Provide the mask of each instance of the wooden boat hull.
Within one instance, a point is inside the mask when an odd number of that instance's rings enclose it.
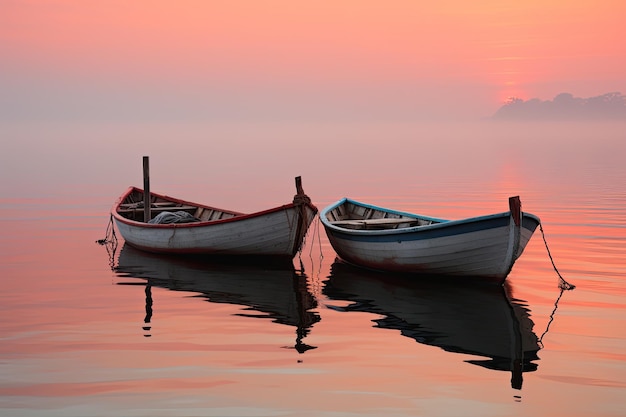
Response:
[[[292,259],[301,247],[307,231],[317,212],[317,208],[307,199],[295,198],[293,203],[250,214],[246,214],[223,210],[162,195],[151,193],[152,201],[156,201],[154,212],[168,211],[173,212],[186,210],[201,220],[191,223],[153,224],[138,220],[139,214],[144,213],[140,203],[131,203],[143,200],[143,190],[131,186],[120,198],[113,207],[112,214],[116,226],[125,241],[130,245],[143,250],[151,252],[194,255],[267,257]]]
[[[514,263],[520,256],[539,223],[539,219],[531,214],[519,211],[519,220],[515,219],[512,211],[462,220],[449,221],[381,208],[347,199],[343,199],[322,210],[320,217],[332,246],[342,259],[355,265],[371,269],[394,272],[473,276],[503,280],[508,275]],[[386,220],[394,220],[400,227],[389,229],[352,229],[344,227],[347,222],[354,228],[354,220],[333,221],[339,208],[348,205],[388,216]],[[380,218],[377,224],[381,224],[386,218]],[[366,224],[368,220],[360,220]]]

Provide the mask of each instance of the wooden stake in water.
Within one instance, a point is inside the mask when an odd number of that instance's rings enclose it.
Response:
[[[143,166],[144,198],[144,222],[148,222],[151,218],[151,211],[150,209],[151,205],[150,196],[150,188],[149,165],[149,157],[144,155],[143,160]]]

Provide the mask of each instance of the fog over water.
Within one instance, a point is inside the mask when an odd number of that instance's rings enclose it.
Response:
[[[626,373],[626,261],[626,100],[625,2],[512,2],[502,5],[490,1],[298,2],[283,0],[223,2],[104,1],[0,1],[0,416],[22,417],[125,416],[523,416],[614,417],[623,414]],[[94,243],[105,237],[112,204],[131,185],[142,186],[142,156],[149,156],[152,191],[241,212],[253,212],[293,201],[295,176],[302,176],[303,188],[320,209],[343,197],[434,217],[456,219],[506,211],[508,197],[520,195],[523,210],[539,216],[543,232],[537,230],[502,287],[410,280],[345,268],[335,255],[319,222],[314,222],[292,270],[234,267],[147,256],[121,243],[115,249]],[[550,253],[558,270],[576,289],[561,293]]]
[[[626,191],[624,124],[615,122],[569,123],[486,121],[474,122],[401,122],[95,123],[1,123],[0,186],[0,271],[4,287],[0,300],[0,330],[0,413],[14,416],[185,415],[463,415],[615,416],[623,409],[626,340],[623,285],[626,278]],[[246,213],[289,202],[295,193],[294,176],[302,176],[305,191],[319,208],[344,197],[442,218],[460,218],[507,210],[507,197],[520,194],[524,210],[540,216],[549,248],[560,273],[577,288],[561,294],[541,233],[537,231],[501,289],[409,282],[340,267],[319,223],[311,227],[304,250],[293,262],[305,272],[294,277],[293,271],[235,270],[148,257],[122,246],[112,255],[94,241],[104,237],[112,203],[130,185],[142,186],[142,155],[150,156],[152,190]],[[528,344],[521,374],[510,368],[512,355],[484,351],[481,344],[509,343],[516,331]],[[239,281],[248,283],[241,290],[229,285]],[[496,322],[508,326],[507,337]],[[483,319],[492,316],[504,322]]]

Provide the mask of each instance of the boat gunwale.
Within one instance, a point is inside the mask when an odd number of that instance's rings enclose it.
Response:
[[[320,213],[320,219],[324,227],[333,231],[350,235],[402,235],[423,232],[473,223],[477,223],[510,216],[510,211],[485,215],[453,220],[448,220],[395,210],[357,201],[349,198],[343,198],[324,208]],[[352,229],[333,224],[326,216],[330,211],[346,203],[350,203],[359,206],[398,215],[405,216],[418,220],[419,219],[432,221],[435,223],[392,229]],[[523,217],[536,221],[539,225],[541,219],[530,213],[522,212]]]
[[[250,213],[243,213],[214,207],[153,192],[149,192],[152,196],[184,205],[193,206],[193,207],[219,211],[235,215],[228,218],[186,223],[176,223],[162,224],[150,223],[128,219],[119,213],[120,207],[123,202],[132,192],[137,191],[143,193],[143,189],[131,185],[118,199],[114,204],[111,210],[112,216],[118,221],[130,226],[136,227],[161,229],[186,228],[191,228],[204,227],[221,224],[225,224],[252,219],[276,212],[287,210],[297,207],[299,204],[291,203],[282,205],[256,212]],[[307,206],[316,214],[319,209],[311,203],[303,203]]]

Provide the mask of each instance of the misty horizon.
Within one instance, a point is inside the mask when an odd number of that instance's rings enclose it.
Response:
[[[559,121],[574,120],[578,121],[595,120],[626,121],[626,96],[616,92],[583,98],[567,93],[560,93],[551,100],[511,98],[497,109],[489,111],[478,95],[455,96],[449,92],[422,94],[416,86],[401,93],[395,88],[387,93],[380,88],[376,91],[356,91],[348,87],[341,91],[291,91],[278,87],[272,91],[257,88],[250,91],[221,89],[206,95],[185,90],[173,92],[159,90],[138,92],[112,88],[107,91],[96,88],[80,88],[61,84],[30,88],[13,87],[5,89],[5,94],[0,99],[0,120],[4,122],[103,122],[111,123],[160,122],[259,122],[302,121],[323,122],[366,121],[397,122],[497,120],[522,121],[550,120]]]
[[[551,100],[542,100],[538,98],[527,100],[513,97],[506,103],[493,115],[493,119],[502,120],[580,120],[626,120],[626,97],[619,92],[612,92],[586,98],[575,97],[569,93],[560,93]]]

